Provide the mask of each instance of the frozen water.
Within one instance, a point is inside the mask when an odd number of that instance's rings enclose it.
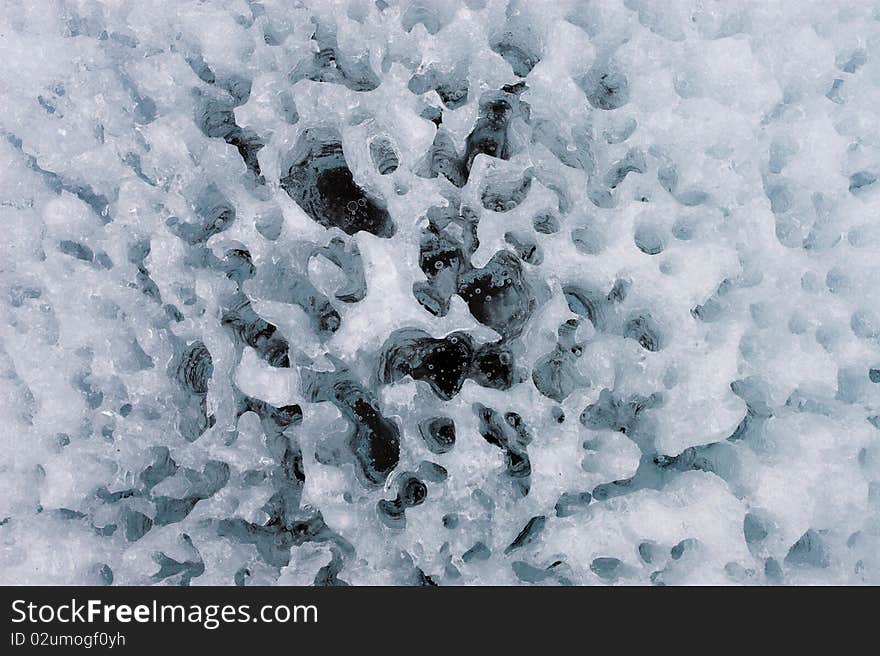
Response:
[[[7,0],[0,15],[0,504],[0,580],[20,584],[851,584],[880,583],[880,114],[880,12],[865,2],[707,2],[695,0],[364,0],[133,2]]]

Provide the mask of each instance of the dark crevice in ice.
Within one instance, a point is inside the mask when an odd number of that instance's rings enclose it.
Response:
[[[344,448],[355,465],[355,470],[361,483],[368,488],[381,486],[397,465],[400,457],[400,430],[395,422],[383,416],[378,401],[372,393],[354,378],[349,368],[332,356],[328,356],[334,366],[334,371],[318,371],[306,368],[301,369],[303,394],[309,402],[331,402],[351,424],[348,434],[343,437],[343,444],[338,446],[330,444],[324,448],[330,451],[318,460],[328,460]]]
[[[288,194],[313,220],[327,228],[336,227],[349,234],[364,231],[382,237],[394,236],[395,227],[383,200],[368,193],[355,182],[345,157],[339,132],[331,128],[309,128],[302,132],[289,158],[290,163],[280,185]]]
[[[482,386],[498,389],[508,389],[517,381],[513,358],[509,348],[502,344],[476,344],[471,336],[463,332],[452,333],[443,338],[436,339],[420,329],[406,328],[395,331],[388,337],[381,349],[379,364],[379,378],[381,383],[389,384],[408,376],[427,383],[439,398],[448,400],[457,395],[466,379],[470,378]]]
[[[502,450],[505,462],[506,476],[509,480],[516,495],[525,496],[529,493],[531,482],[531,464],[527,450],[533,436],[518,413],[508,412],[503,415],[493,409],[476,402],[472,408],[479,420],[479,432],[486,441]]]

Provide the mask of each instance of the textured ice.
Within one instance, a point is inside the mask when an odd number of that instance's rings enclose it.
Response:
[[[880,12],[868,2],[729,2],[693,0],[364,0],[133,2],[8,0],[0,13],[0,361],[0,579],[7,584],[534,584],[880,584],[880,142]]]

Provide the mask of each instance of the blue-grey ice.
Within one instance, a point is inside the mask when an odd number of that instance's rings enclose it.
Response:
[[[880,584],[880,11],[861,0],[816,3],[679,0],[162,0],[151,2],[5,0],[0,17],[0,580],[4,584],[198,585],[773,585]]]

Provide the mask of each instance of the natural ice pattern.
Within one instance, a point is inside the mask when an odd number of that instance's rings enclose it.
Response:
[[[0,13],[0,439],[0,581],[9,584],[333,585],[880,584],[880,229],[880,10],[861,0],[753,2],[685,0],[228,0],[194,1],[8,0]]]

